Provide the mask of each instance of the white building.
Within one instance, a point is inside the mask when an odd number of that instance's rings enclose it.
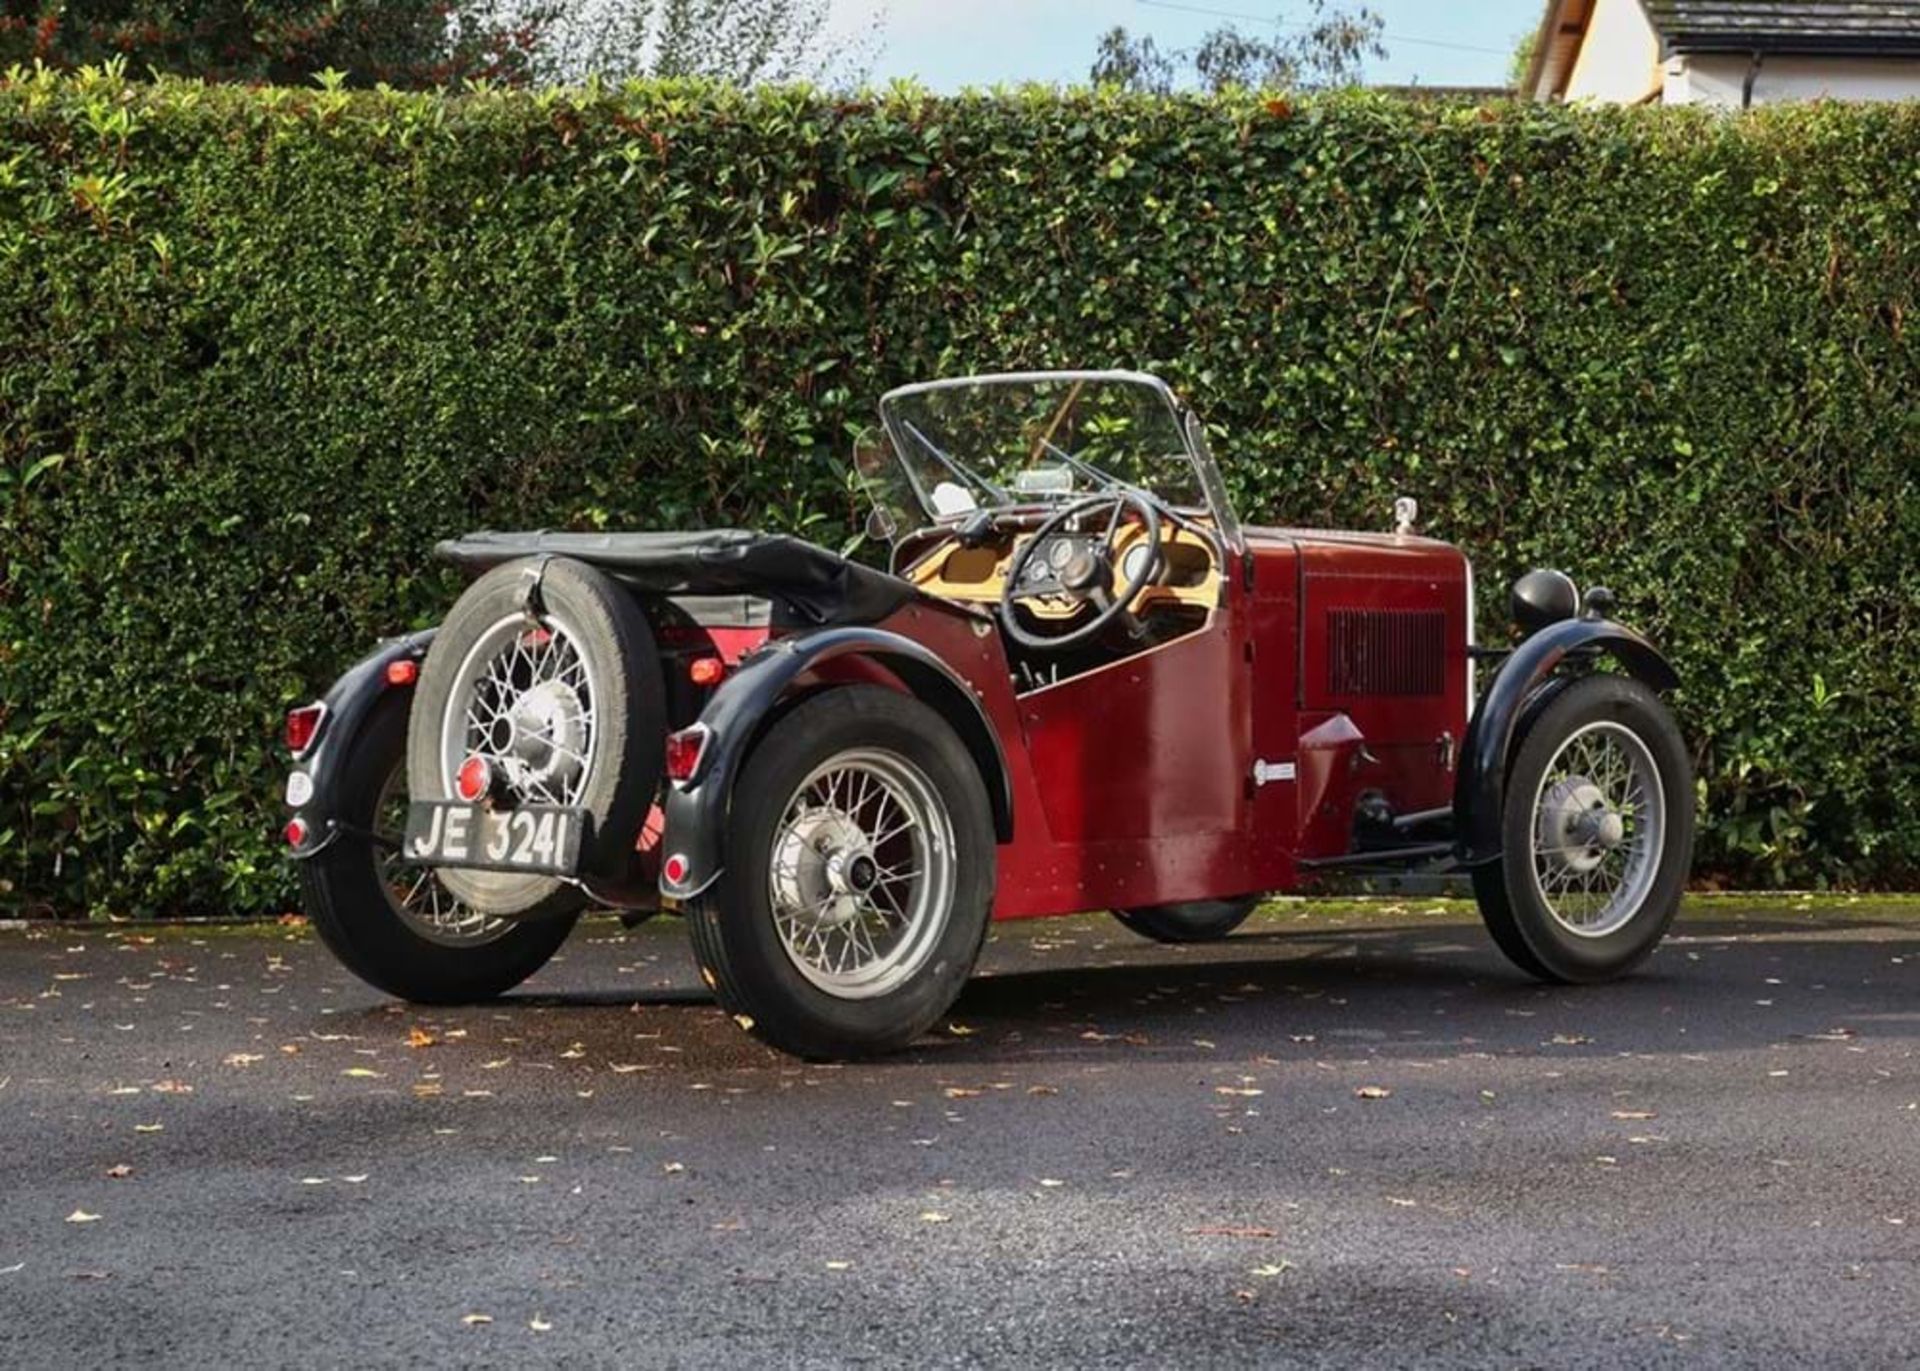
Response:
[[[1621,103],[1710,104],[1736,108],[1807,99],[1890,100],[1920,98],[1920,0],[1549,0],[1521,93],[1538,100],[1596,100]]]

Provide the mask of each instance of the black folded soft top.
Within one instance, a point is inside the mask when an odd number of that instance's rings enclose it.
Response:
[[[817,624],[871,623],[892,613],[917,592],[907,582],[805,541],[785,535],[726,529],[700,532],[581,533],[480,531],[437,544],[435,555],[476,575],[499,564],[525,557],[565,557],[588,563],[640,590],[667,595],[743,594],[783,602],[806,620]]]

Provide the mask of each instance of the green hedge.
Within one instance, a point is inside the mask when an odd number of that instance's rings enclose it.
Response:
[[[1605,581],[1678,662],[1706,800],[1701,873],[1734,881],[1903,883],[1920,867],[1920,368],[1920,107],[1804,107],[1730,119],[1683,111],[1440,106],[1359,94],[1293,102],[1032,93],[941,99],[905,89],[850,103],[817,92],[654,85],[613,92],[432,96],[222,88],[15,73],[0,83],[0,902],[69,914],[271,911],[289,906],[292,881],[278,850],[281,710],[318,692],[377,635],[434,621],[457,587],[425,554],[435,539],[474,526],[664,527],[759,522],[844,542],[856,515],[843,460],[884,386],[967,368],[1130,365],[1162,371],[1200,405],[1250,518],[1384,527],[1395,492],[1420,496],[1427,526],[1477,557],[1483,622],[1499,624],[1506,580],[1534,563]]]

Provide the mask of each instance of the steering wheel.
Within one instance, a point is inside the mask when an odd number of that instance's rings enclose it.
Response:
[[[1137,594],[1156,578],[1166,555],[1161,540],[1161,517],[1153,501],[1139,491],[1123,490],[1094,496],[1067,505],[1046,519],[1016,552],[1007,572],[999,606],[999,619],[1004,633],[1022,647],[1041,652],[1060,650],[1092,639],[1125,613]],[[1109,505],[1112,509],[1097,551],[1080,545],[1064,567],[1030,579],[1029,568],[1037,552],[1069,524]],[[1096,607],[1096,614],[1089,622],[1059,635],[1038,635],[1022,625],[1014,609],[1020,600],[1065,596]],[[1150,555],[1120,593],[1114,594],[1114,543],[1124,512],[1135,511],[1144,527]]]

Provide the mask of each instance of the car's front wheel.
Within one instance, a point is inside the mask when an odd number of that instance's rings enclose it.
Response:
[[[1690,864],[1694,819],[1691,771],[1683,739],[1669,711],[1650,689],[1627,676],[1597,675],[1575,681],[1556,696],[1527,731],[1509,770],[1502,819],[1502,858],[1474,870],[1474,886],[1483,917],[1497,944],[1518,967],[1541,979],[1563,982],[1598,982],[1625,974],[1653,952],[1678,910]]]
[[[914,698],[884,688],[857,686],[828,690],[794,706],[776,721],[748,758],[733,792],[720,879],[685,910],[696,958],[722,1005],[765,1041],[808,1058],[851,1058],[903,1047],[928,1030],[953,1004],[984,942],[994,890],[996,842],[985,786],[965,746],[937,713]]]

